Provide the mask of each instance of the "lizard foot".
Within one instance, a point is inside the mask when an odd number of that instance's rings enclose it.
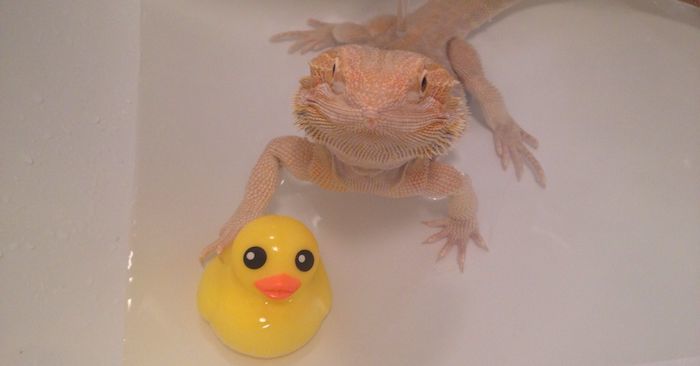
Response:
[[[493,134],[496,151],[501,160],[501,165],[505,171],[512,159],[517,179],[521,180],[524,164],[528,164],[532,170],[534,177],[538,184],[544,188],[546,185],[546,180],[543,168],[528,148],[536,149],[539,144],[537,139],[525,131],[519,126],[515,122],[511,121],[495,128]]]
[[[273,35],[270,39],[271,42],[275,42],[294,41],[287,52],[291,53],[298,51],[302,54],[312,51],[317,51],[337,45],[333,34],[334,24],[320,21],[315,19],[308,19],[307,24],[314,29],[303,31],[292,31],[284,32]]]
[[[203,265],[208,261],[210,257],[215,256],[221,254],[228,245],[232,243],[238,231],[238,228],[233,228],[225,226],[221,231],[218,239],[206,246],[200,253],[199,261]]]
[[[224,250],[226,246],[221,240],[217,239],[217,240],[206,246],[200,253],[199,261],[203,265],[208,261],[210,257],[220,254]]]
[[[457,260],[461,273],[464,269],[466,253],[466,245],[470,239],[474,241],[476,245],[483,249],[489,251],[483,238],[480,234],[478,229],[478,225],[475,219],[467,220],[461,220],[449,218],[435,220],[422,222],[429,227],[443,228],[439,232],[428,237],[423,243],[428,244],[437,242],[446,239],[446,241],[439,253],[438,260],[444,257],[450,250],[453,246],[457,246],[458,250],[457,256]]]

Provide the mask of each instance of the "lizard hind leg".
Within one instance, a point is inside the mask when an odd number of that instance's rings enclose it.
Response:
[[[330,23],[311,18],[306,21],[311,30],[295,31],[289,31],[276,34],[270,38],[270,42],[284,42],[289,41],[293,42],[287,52],[294,53],[298,51],[302,54],[312,51],[318,51],[340,45],[347,44],[363,44],[368,42],[376,31],[376,28],[382,26],[383,17],[376,17],[367,25],[363,25],[349,22],[339,23]]]
[[[508,112],[502,97],[499,92],[484,75],[483,69],[476,50],[467,42],[454,37],[448,44],[447,55],[451,65],[467,92],[475,98],[482,110],[487,126],[492,130],[496,152],[500,159],[503,169],[507,169],[511,161],[515,169],[516,177],[520,180],[525,165],[529,166],[537,183],[543,187],[547,186],[544,170],[541,165],[530,150],[537,148],[539,144],[536,138],[521,128],[513,119]]]
[[[288,52],[293,53],[298,51],[302,54],[311,51],[316,51],[335,46],[337,43],[333,35],[335,24],[323,22],[315,19],[308,19],[307,24],[313,29],[301,31],[289,31],[275,34],[270,39],[271,42],[278,42],[293,41],[292,45],[289,47]]]

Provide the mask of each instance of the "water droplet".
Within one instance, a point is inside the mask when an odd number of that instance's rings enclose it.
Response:
[[[11,249],[12,251],[17,249],[18,245],[16,242],[13,242],[9,244],[10,251]]]
[[[27,154],[24,154],[23,157],[24,162],[28,165],[33,165],[34,163],[34,158]]]
[[[29,250],[33,250],[37,247],[33,244],[29,243],[28,245],[27,243],[27,247]]]
[[[4,257],[3,256],[3,253],[1,249],[0,251],[0,258]]]
[[[692,168],[693,164],[690,158],[686,158],[682,161],[684,168]]]
[[[312,223],[312,226],[317,229],[318,229],[318,226],[322,219],[320,215],[316,215],[311,219]]]
[[[97,117],[94,122],[94,123],[99,125],[100,124],[102,123],[102,119],[101,117]]]
[[[434,196],[430,197],[424,197],[432,201],[437,201],[445,199],[445,196]]]
[[[33,96],[33,102],[38,105],[40,105],[44,103],[44,97],[38,94],[37,94]]]
[[[133,259],[134,253],[132,249],[129,254],[128,261],[127,270],[130,270],[133,264]]]

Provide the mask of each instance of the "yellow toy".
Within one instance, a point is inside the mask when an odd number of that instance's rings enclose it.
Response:
[[[278,357],[292,352],[303,346],[316,332],[331,307],[331,291],[325,270],[321,262],[316,241],[313,235],[301,222],[286,216],[264,216],[252,221],[242,228],[232,244],[206,266],[198,289],[198,309],[203,318],[208,321],[221,341],[234,350],[252,356],[264,358]]]

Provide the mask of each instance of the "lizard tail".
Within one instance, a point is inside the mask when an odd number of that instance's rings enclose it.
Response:
[[[397,15],[396,28],[398,35],[403,35],[406,30],[407,0],[399,0],[398,3]]]

